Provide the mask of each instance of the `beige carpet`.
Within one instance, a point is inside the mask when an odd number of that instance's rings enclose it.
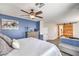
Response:
[[[55,40],[48,40],[46,41],[54,44],[58,46],[60,41],[57,39]]]

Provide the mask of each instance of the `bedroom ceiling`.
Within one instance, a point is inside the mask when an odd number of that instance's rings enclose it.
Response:
[[[47,22],[56,23],[60,23],[67,22],[78,21],[79,16],[78,18],[79,14],[79,10],[78,12],[79,8],[79,6],[78,8],[79,4],[65,3],[45,3],[45,4],[42,8],[38,8],[37,5],[36,7],[34,3],[22,3],[16,4],[18,3],[10,4],[4,3],[6,4],[0,4],[0,13],[8,15],[10,15],[23,18],[30,19],[28,16],[21,16],[26,14],[22,12],[19,10],[23,9],[27,11],[28,11],[33,8],[34,9],[37,11],[39,10],[43,11],[42,17],[43,16],[45,21]],[[36,20],[38,19],[37,17]],[[74,19],[75,19],[75,20],[74,21]]]

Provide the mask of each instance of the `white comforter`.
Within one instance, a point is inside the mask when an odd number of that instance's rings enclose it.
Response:
[[[61,56],[61,54],[58,48],[53,44],[40,40],[33,38],[23,38],[25,39],[20,39],[18,40],[20,44],[20,48],[19,49],[15,49],[8,54],[6,55],[9,56]]]

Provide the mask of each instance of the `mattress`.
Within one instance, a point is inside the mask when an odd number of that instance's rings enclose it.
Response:
[[[8,54],[6,55],[9,56],[61,56],[61,54],[59,50],[56,46],[57,45],[51,44],[51,43],[40,40],[33,38],[22,38],[24,39],[20,39],[18,40],[20,44],[20,48],[19,49],[15,49]]]

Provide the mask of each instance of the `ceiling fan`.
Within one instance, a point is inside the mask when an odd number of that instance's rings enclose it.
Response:
[[[30,12],[24,11],[26,10],[21,9],[22,12],[27,13],[30,18],[35,19],[37,17],[42,19],[44,17],[38,15],[42,14],[42,11],[39,11],[35,12],[34,9],[30,9]],[[26,16],[25,14],[24,16]]]

